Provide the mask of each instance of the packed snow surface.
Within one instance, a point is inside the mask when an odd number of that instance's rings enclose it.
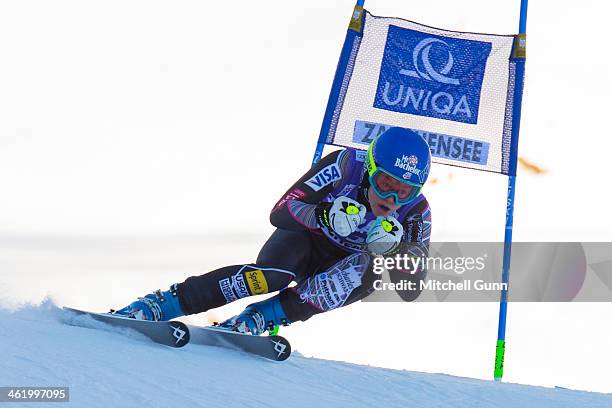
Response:
[[[39,306],[26,306],[16,310],[0,309],[0,329],[3,355],[0,361],[0,386],[70,386],[70,407],[124,407],[145,406],[152,407],[175,406],[212,408],[241,406],[256,407],[408,407],[590,407],[612,407],[612,395],[569,390],[510,384],[448,376],[387,369],[303,357],[295,352],[285,363],[272,362],[245,354],[220,348],[192,345],[177,350],[156,344],[138,334],[106,326],[92,320],[85,327],[70,325],[77,317],[48,301]]]

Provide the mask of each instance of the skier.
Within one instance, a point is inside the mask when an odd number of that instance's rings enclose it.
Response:
[[[429,203],[420,192],[429,172],[431,158],[428,144],[415,132],[401,128],[390,128],[371,142],[367,153],[351,148],[332,152],[307,171],[281,198],[272,209],[269,220],[276,228],[261,250],[255,263],[226,266],[202,275],[190,277],[181,283],[173,284],[168,291],[158,290],[138,299],[129,305],[113,313],[134,318],[159,321],[202,312],[227,304],[240,298],[281,291],[273,297],[250,305],[241,313],[221,323],[221,328],[258,335],[277,326],[305,320],[314,315],[348,305],[373,293],[374,282],[381,277],[372,271],[373,258],[378,255],[391,256],[403,251],[415,256],[427,255],[431,226]],[[426,270],[404,270],[390,269],[391,281],[410,280],[417,282],[425,277]],[[397,291],[404,301],[414,300],[420,293],[419,289]],[[287,287],[294,281],[296,286]]]

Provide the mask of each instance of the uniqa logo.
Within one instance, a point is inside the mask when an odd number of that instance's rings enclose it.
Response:
[[[480,99],[486,67],[492,46],[490,42],[480,41],[455,36],[449,37],[436,35],[389,24],[374,102],[375,108],[413,115],[417,115],[477,125]]]
[[[422,40],[414,47],[412,54],[413,69],[401,69],[399,73],[406,76],[447,85],[460,85],[460,80],[448,76],[454,64],[454,59],[447,42],[436,38],[429,37]],[[403,108],[411,104],[416,111],[432,109],[439,114],[455,115],[462,114],[471,119],[472,113],[466,95],[460,95],[459,100],[454,99],[459,95],[454,95],[448,92],[432,92],[432,90],[416,89],[400,84],[396,96],[391,98],[391,84],[386,82],[383,94],[383,99],[386,104],[392,106],[400,104]],[[435,44],[439,44],[447,50],[447,57],[436,64],[444,66],[438,71],[434,68],[430,54]]]
[[[449,45],[445,41],[434,38],[425,38],[416,45],[413,51],[413,62],[415,70],[401,69],[400,74],[432,81],[436,81],[445,84],[459,85],[460,83],[458,79],[452,78],[447,76],[451,70],[454,64],[454,59],[452,54],[449,49]],[[446,47],[448,56],[443,68],[438,72],[433,66],[430,59],[430,52],[435,43],[441,44]],[[426,72],[423,72],[420,67],[419,58]]]
[[[441,38],[390,25],[378,86],[375,107],[400,112],[454,120],[467,123],[476,123],[478,96],[486,59],[490,46],[474,41],[452,38]],[[471,61],[455,58],[458,53]]]

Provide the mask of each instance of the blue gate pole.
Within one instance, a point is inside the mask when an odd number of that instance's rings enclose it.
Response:
[[[344,73],[341,68],[343,61],[347,59],[350,53],[350,48],[349,37],[347,34],[341,53],[337,70],[336,71],[323,121],[321,130],[312,161],[312,165],[316,164],[321,159],[323,151],[327,138],[327,132],[329,129],[329,124],[338,96]],[[363,7],[366,0],[357,0],[355,7]]]
[[[494,377],[495,381],[501,381],[503,374],[505,350],[505,343],[507,308],[511,252],[513,220],[516,174],[516,170],[518,157],[518,141],[521,111],[525,58],[516,62],[516,75],[515,82],[511,150],[507,197],[506,220],[504,242],[503,267],[502,272],[502,281],[505,285],[501,292],[499,313],[498,334],[496,346]],[[526,33],[527,7],[528,0],[521,0],[519,28],[519,34],[523,35],[523,40]]]

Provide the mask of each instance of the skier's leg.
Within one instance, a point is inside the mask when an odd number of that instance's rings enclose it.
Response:
[[[380,277],[372,272],[372,255],[364,252],[352,254],[342,259],[329,268],[305,279],[296,286],[279,293],[279,301],[286,313],[287,317],[291,322],[304,321],[316,314],[346,306],[356,301],[364,298],[374,291],[374,281]]]
[[[230,303],[240,298],[274,292],[284,288],[294,279],[295,274],[289,270],[277,268],[266,268],[260,267],[256,264],[242,264],[223,267],[211,272],[198,276],[191,277],[178,285],[178,297],[184,313],[188,315],[199,313]]]
[[[228,266],[200,276],[191,277],[177,286],[180,302],[186,314],[198,313],[227,304],[240,298],[273,292],[286,288],[291,282],[306,274],[311,250],[311,237],[307,231],[297,232],[277,229],[270,237],[261,249],[255,264]]]
[[[172,285],[169,291],[157,291],[137,300],[116,313],[132,317],[149,320],[169,320],[179,316],[199,313],[231,302],[243,297],[274,292],[284,288],[297,276],[303,276],[310,256],[310,238],[308,233],[276,230],[261,250],[256,264],[249,264],[226,266],[202,275],[191,277],[181,283]]]
[[[285,290],[273,297],[250,305],[240,314],[222,324],[233,329],[258,335],[276,325],[286,325],[293,322],[306,320],[316,314],[342,307],[365,297],[373,291],[373,281],[379,277],[372,273],[371,262],[371,256],[366,253],[354,253],[342,259],[329,268],[305,279],[296,286]]]

